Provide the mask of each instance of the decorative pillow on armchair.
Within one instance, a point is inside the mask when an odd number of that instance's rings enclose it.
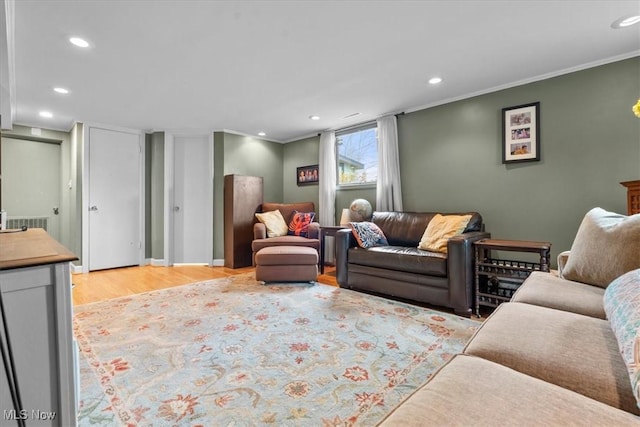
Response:
[[[309,225],[314,221],[315,217],[315,212],[299,212],[296,210],[294,210],[291,217],[288,227],[288,235],[294,235],[304,237],[308,237],[308,233]]]
[[[640,268],[629,272],[615,279],[606,289],[604,295],[604,309],[618,343],[620,351],[628,370],[634,395],[640,406]]]
[[[607,211],[598,207],[589,211],[582,220],[571,248],[567,262],[562,271],[563,278],[606,288],[614,279],[629,271],[640,268],[640,214],[627,216]]]
[[[288,227],[283,217],[279,210],[272,211],[261,213],[256,213],[255,215],[258,220],[266,226],[267,232],[267,237],[277,237],[286,235],[288,231]]]
[[[349,225],[355,238],[357,241],[359,246],[363,248],[388,245],[386,237],[380,228],[375,223],[369,222],[350,222]]]

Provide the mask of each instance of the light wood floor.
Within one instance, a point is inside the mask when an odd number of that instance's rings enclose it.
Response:
[[[73,291],[73,305],[80,305],[125,296],[206,280],[226,277],[246,273],[250,273],[254,271],[253,267],[234,269],[224,267],[190,266],[158,267],[148,266],[130,267],[98,271],[72,275]],[[319,275],[318,282],[330,285],[337,286],[334,267],[326,267],[324,275]]]

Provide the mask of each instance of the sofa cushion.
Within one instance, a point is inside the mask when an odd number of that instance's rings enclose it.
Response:
[[[366,249],[360,248],[351,249],[349,252],[349,263],[405,272],[426,275],[445,277],[447,276],[447,254],[425,251],[412,247],[386,246],[377,246]]]
[[[255,215],[258,220],[266,226],[267,232],[267,237],[277,237],[287,235],[288,230],[288,226],[279,210],[275,210],[262,213],[256,213]]]
[[[621,355],[627,367],[633,392],[640,407],[640,278],[640,268],[627,273],[616,279],[607,287],[604,297],[604,308],[611,325],[613,332],[616,337]]]
[[[314,220],[315,216],[315,212],[300,212],[294,210],[291,216],[288,226],[288,235],[293,235],[305,237],[308,237],[309,230],[309,226]]]
[[[531,274],[514,294],[511,301],[531,304],[581,314],[605,320],[605,313],[603,305],[603,296],[605,291],[603,288],[582,283],[570,281],[559,277],[552,273],[536,271]]]
[[[461,234],[466,228],[471,218],[471,215],[446,215],[436,214],[431,220],[427,226],[425,231],[419,243],[418,248],[423,250],[446,253],[449,239],[454,236]]]
[[[425,426],[555,426],[584,424],[606,426],[629,426],[638,424],[638,419],[630,414],[557,386],[523,374],[498,364],[476,357],[464,355],[456,355],[446,364],[423,386],[402,403],[383,420],[380,426],[420,427]]]
[[[571,248],[570,255],[562,273],[566,279],[604,287],[616,278],[627,272],[640,267],[640,214],[629,216],[612,213],[600,208],[594,208],[587,213],[581,223]]]
[[[631,386],[624,361],[620,355],[616,339],[608,321],[577,314],[523,303],[509,302],[501,305],[481,326],[464,349],[464,353],[484,358],[511,368],[523,373],[571,390],[625,411],[640,414]]]
[[[375,223],[363,221],[364,222],[350,222],[349,225],[356,240],[359,246],[363,248],[368,248],[376,246],[387,245],[388,243],[386,237],[382,231]]]

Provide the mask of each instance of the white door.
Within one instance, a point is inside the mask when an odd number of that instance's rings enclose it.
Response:
[[[2,210],[6,211],[8,218],[32,218],[30,222],[35,227],[44,228],[45,221],[47,232],[55,239],[60,241],[59,228],[59,218],[61,175],[61,144],[9,138],[2,137],[2,152],[0,156],[1,160],[2,181]]]
[[[88,155],[89,159],[88,171],[89,185],[88,198],[89,220],[89,270],[95,270],[127,266],[140,264],[141,232],[141,151],[140,138],[139,134],[95,128],[91,127],[89,131]]]
[[[212,232],[213,191],[212,186],[212,147],[208,136],[184,137],[174,137],[174,195],[173,218],[174,230],[173,234],[174,250],[174,264],[187,263],[207,264],[211,262],[213,249]]]

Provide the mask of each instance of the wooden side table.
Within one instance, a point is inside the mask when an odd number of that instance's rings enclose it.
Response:
[[[480,316],[480,306],[497,307],[500,303],[509,301],[515,291],[533,271],[550,271],[549,263],[551,243],[547,242],[489,239],[484,239],[475,242],[475,306],[476,316]],[[503,259],[492,256],[492,251],[499,251],[529,253],[538,253],[540,257],[538,262],[519,261]]]
[[[627,188],[627,215],[632,215],[640,213],[640,179],[635,181],[631,181],[623,182],[619,183]]]
[[[320,270],[320,274],[324,274],[325,258],[325,237],[330,236],[335,237],[338,230],[343,229],[349,227],[341,226],[320,226],[320,252],[319,256]]]

